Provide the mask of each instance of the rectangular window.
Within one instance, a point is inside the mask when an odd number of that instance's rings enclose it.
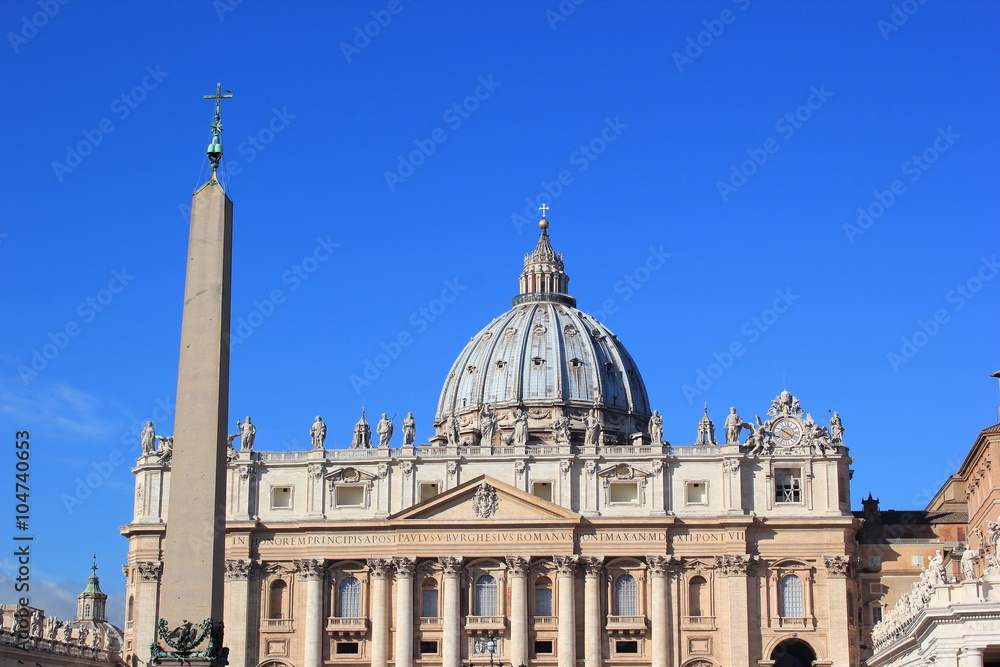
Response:
[[[631,482],[611,482],[609,489],[609,501],[613,504],[638,504],[638,487],[637,483]]]
[[[291,492],[291,487],[272,487],[271,492],[271,509],[290,509],[292,505]]]
[[[801,469],[776,469],[774,477],[775,481],[775,503],[798,503],[802,502],[801,491]]]
[[[868,556],[868,564],[869,568],[876,568],[880,567],[880,556]]]
[[[537,497],[550,502],[552,501],[552,482],[534,482],[532,485],[532,494]]]
[[[919,555],[914,555],[916,556],[911,556],[911,565],[917,567],[923,567],[923,556]]]
[[[879,623],[882,619],[882,608],[874,605],[871,609],[872,625]]]
[[[420,501],[422,502],[434,497],[439,494],[439,488],[438,483],[420,483]]]
[[[336,655],[358,655],[360,652],[360,646],[358,642],[338,642],[336,645]]]
[[[882,592],[882,587],[880,583],[876,583],[872,582],[873,583],[869,583],[869,593],[871,594],[880,595]]]
[[[535,617],[548,617],[552,616],[552,592],[551,588],[536,588],[535,593]]]
[[[425,618],[438,618],[438,589],[423,589],[422,594],[422,599],[421,616]]]
[[[620,641],[615,641],[615,650],[616,654],[638,654],[638,642],[633,640],[627,641]]]
[[[363,486],[336,486],[336,505],[339,507],[360,507],[364,505],[364,500],[365,490]]]
[[[688,482],[686,486],[686,504],[692,504],[703,505],[707,504],[707,482],[703,481],[697,482]]]
[[[429,654],[436,655],[438,652],[438,642],[434,641],[420,641],[420,654]]]
[[[553,641],[534,641],[534,651],[535,655],[547,655],[553,653]]]

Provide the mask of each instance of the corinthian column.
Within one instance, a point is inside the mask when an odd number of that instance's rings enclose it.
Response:
[[[510,664],[515,665],[526,665],[528,661],[528,625],[527,610],[528,606],[526,581],[527,569],[530,559],[523,556],[506,556],[510,579],[511,593],[510,616],[510,633],[511,643]]]
[[[727,555],[725,556],[716,556],[716,569],[727,580],[729,624],[729,642],[730,654],[727,664],[733,667],[749,667],[749,647],[748,584],[747,577],[755,558],[750,555]]]
[[[143,658],[144,652],[154,639],[159,611],[158,604],[160,582],[163,566],[161,561],[137,561],[136,566],[136,576],[134,610],[135,616],[133,620],[133,649],[140,665],[148,664]]]
[[[415,565],[415,557],[398,557],[393,559],[396,572],[396,624],[395,647],[395,667],[413,667],[413,580]]]
[[[602,663],[602,618],[604,618],[600,603],[600,590],[604,556],[590,556],[579,559],[585,570],[584,596],[585,608],[585,667],[600,667]]]
[[[228,659],[230,667],[246,667],[252,662],[247,659],[248,635],[247,618],[249,575],[252,561],[238,559],[225,561],[225,572],[227,607],[224,613],[224,620],[227,631],[229,652]]]
[[[443,599],[442,667],[460,667],[461,654],[460,649],[461,620],[460,615],[460,579],[462,568],[462,556],[439,556],[438,560],[443,569],[442,593]]]
[[[851,557],[846,555],[823,556],[827,571],[827,579],[829,607],[828,617],[830,621],[830,645],[831,649],[830,658],[835,664],[851,664],[851,645],[848,615],[854,611],[848,609],[848,588],[850,581]],[[976,663],[967,662],[971,665]]]
[[[308,665],[318,665],[322,663],[322,646],[323,618],[322,589],[325,561],[316,559],[302,559],[293,561],[299,579],[305,586],[306,603],[305,618],[304,649],[304,662]]]
[[[558,667],[575,667],[576,661],[575,587],[575,575],[579,557],[575,555],[553,556],[557,571],[558,605]]]
[[[392,563],[391,559],[377,558],[369,558],[367,562],[372,576],[371,601],[371,632],[372,640],[371,663],[372,667],[386,667],[388,660],[389,618],[388,579],[388,571]]]
[[[670,562],[670,557],[658,555],[656,556],[647,556],[646,559],[651,578],[652,589],[651,594],[651,640],[652,650],[651,663],[652,667],[667,667],[669,650],[668,641],[666,569]]]

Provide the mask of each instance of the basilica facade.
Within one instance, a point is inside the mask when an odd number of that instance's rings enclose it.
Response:
[[[317,417],[310,451],[257,451],[248,418],[228,457],[226,515],[225,640],[233,667],[521,665],[563,667],[726,667],[858,664],[856,564],[858,521],[850,510],[850,462],[839,418],[820,426],[787,390],[745,410],[767,415],[745,423],[733,408],[717,436],[707,410],[689,444],[663,442],[661,416],[651,409],[639,368],[612,331],[575,307],[562,255],[553,251],[545,218],[536,248],[525,259],[513,306],[482,329],[459,354],[441,390],[430,443],[416,443],[409,419],[397,430],[388,420],[358,421],[351,449],[325,449],[326,425]],[[151,433],[135,468],[135,515],[121,531],[129,539],[124,653],[131,665],[147,664],[157,618],[171,471],[169,438],[156,450]]]

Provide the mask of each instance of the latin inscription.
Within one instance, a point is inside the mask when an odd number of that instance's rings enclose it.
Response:
[[[256,537],[232,536],[232,546],[245,546],[249,541],[252,546],[368,545],[452,544],[571,542],[578,544],[595,543],[664,543],[669,538],[676,543],[713,543],[745,540],[745,531],[739,530],[698,532],[671,534],[666,531],[608,531],[577,533],[570,531],[463,532],[457,533],[439,533],[377,532],[358,534],[354,533],[321,535],[265,536]]]

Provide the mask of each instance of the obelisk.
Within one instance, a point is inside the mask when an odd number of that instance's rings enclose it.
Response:
[[[223,94],[219,83],[216,94],[204,98],[216,100],[211,142],[207,152],[212,168],[210,179],[193,194],[185,284],[167,522],[163,546],[163,569],[159,608],[161,613],[154,641],[150,646],[151,662],[165,664],[180,663],[214,667],[227,664],[222,631],[225,516],[225,487],[229,386],[229,348],[232,251],[232,203],[219,181],[218,172],[222,155],[221,100],[233,96]]]

